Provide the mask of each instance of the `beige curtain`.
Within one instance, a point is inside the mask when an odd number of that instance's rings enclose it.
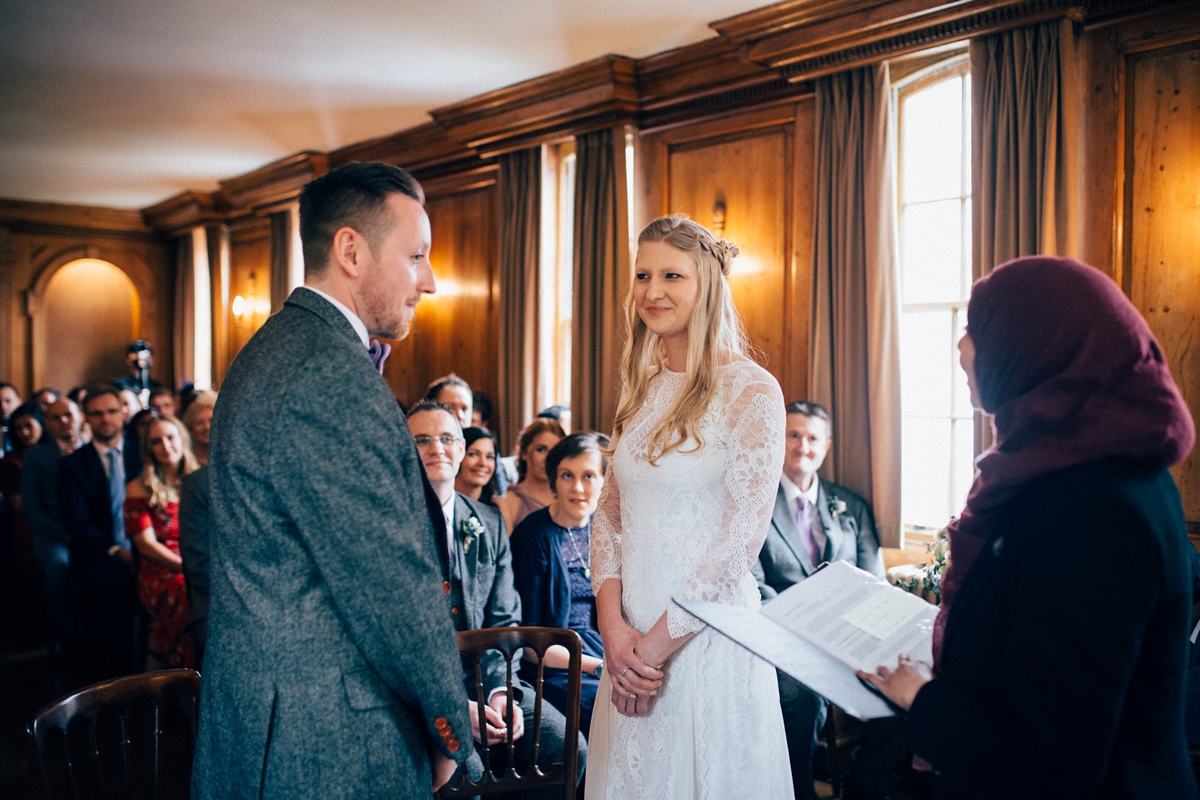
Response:
[[[872,503],[884,547],[900,545],[900,393],[898,332],[899,310],[893,176],[889,78],[886,64],[823,77],[816,81],[816,169],[814,270],[810,399],[827,406],[833,419],[833,446],[822,470],[826,478],[850,488]]]
[[[194,374],[195,333],[194,254],[193,234],[190,230],[185,234],[172,239],[175,255],[175,283],[173,325],[173,344],[174,384],[177,387],[193,380]]]
[[[293,238],[291,212],[285,209],[269,215],[270,227],[270,305],[272,314],[280,311],[291,291],[291,269]]]
[[[973,270],[976,278],[984,276],[995,266],[1016,257],[1034,254],[1077,255],[1076,171],[1076,136],[1079,105],[1075,40],[1072,20],[1066,19],[1010,30],[969,42],[972,91]]]
[[[620,367],[624,330],[622,303],[629,278],[630,262],[624,128],[610,128],[576,137],[576,176],[574,210],[574,261],[572,347],[572,425],[575,430],[611,432],[620,390]]]
[[[499,396],[495,399],[498,412],[500,441],[509,448],[515,447],[520,429],[533,418],[537,370],[537,328],[541,182],[541,148],[535,147],[503,155],[499,158],[500,238],[499,292],[500,305]]]

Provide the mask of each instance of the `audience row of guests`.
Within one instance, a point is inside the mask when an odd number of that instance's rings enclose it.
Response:
[[[38,393],[40,401],[16,407],[5,421],[9,450],[0,462],[4,514],[5,551],[24,583],[20,592],[27,620],[47,619],[41,639],[52,644],[68,663],[78,665],[87,677],[105,677],[133,672],[140,652],[134,635],[139,617],[147,622],[153,651],[167,666],[194,666],[194,648],[184,628],[189,612],[178,547],[178,505],[181,479],[206,461],[215,395],[189,392],[182,420],[175,416],[180,400],[161,385],[143,393],[107,385],[72,391],[65,397],[50,389]]]

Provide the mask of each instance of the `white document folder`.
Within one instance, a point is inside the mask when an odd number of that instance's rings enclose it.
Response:
[[[703,601],[675,600],[683,609],[852,715],[862,720],[895,716],[890,706],[856,677],[855,669],[870,671],[881,665],[894,667],[900,654],[928,663],[931,659],[931,636],[937,608],[918,598],[844,562],[834,562],[784,592],[758,610]]]

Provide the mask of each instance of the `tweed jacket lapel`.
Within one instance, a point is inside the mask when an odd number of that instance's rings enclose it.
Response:
[[[800,532],[796,523],[795,512],[788,503],[782,486],[777,492],[776,503],[772,518],[772,523],[785,543],[795,556],[806,577],[814,573],[816,565],[812,564],[805,545],[801,540]]]
[[[461,496],[456,493],[455,498],[452,536],[453,540],[453,551],[450,555],[458,565],[468,629],[476,629],[482,627],[482,619],[477,618],[478,612],[482,607],[478,597],[480,587],[477,585],[480,544],[476,536],[468,548],[465,544],[464,524],[471,518],[477,518],[473,511]]]
[[[818,513],[826,538],[825,548],[822,557],[826,561],[834,561],[838,555],[838,550],[843,538],[843,532],[840,522],[833,517],[829,509],[829,501],[824,482],[819,482],[817,499]]]

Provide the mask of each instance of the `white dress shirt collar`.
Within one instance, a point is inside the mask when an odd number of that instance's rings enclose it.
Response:
[[[349,307],[327,293],[310,285],[300,287],[317,294],[335,307],[346,317],[365,347],[370,348],[369,333],[365,324]]]
[[[802,491],[785,473],[781,477],[781,484],[787,501],[790,508],[794,509],[797,498],[802,495],[806,498],[811,505],[815,506],[818,499],[819,485],[820,481],[819,477],[814,476],[809,488],[807,491]]]
[[[102,444],[98,440],[93,439],[92,444],[96,450],[106,473],[111,477],[110,471],[111,467],[108,458],[108,453],[115,450],[118,458],[123,458],[123,436],[114,447],[108,447]]]

